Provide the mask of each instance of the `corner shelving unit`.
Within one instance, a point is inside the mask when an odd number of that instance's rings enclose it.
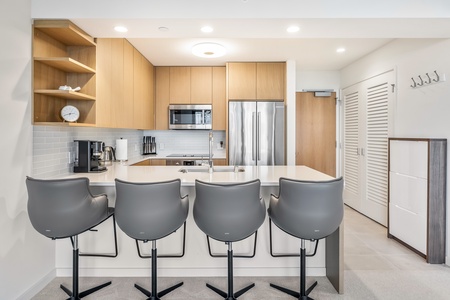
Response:
[[[93,38],[68,20],[34,20],[33,29],[33,95],[33,124],[40,125],[95,126],[96,122],[96,44]],[[69,123],[63,122],[59,111],[66,105],[74,105],[80,110],[80,118],[77,123]],[[58,88],[65,85],[82,88],[79,92],[60,90]]]

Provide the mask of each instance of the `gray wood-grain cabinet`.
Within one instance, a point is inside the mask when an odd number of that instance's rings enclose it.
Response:
[[[446,187],[447,143],[446,139],[408,138],[389,138],[389,184],[388,237],[395,239],[426,258],[427,262],[436,264],[445,262],[446,215]]]

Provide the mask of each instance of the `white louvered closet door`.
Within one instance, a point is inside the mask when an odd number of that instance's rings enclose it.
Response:
[[[360,172],[359,152],[360,144],[359,140],[360,132],[359,133],[360,126],[359,121],[360,117],[359,106],[359,92],[357,87],[352,87],[345,90],[343,95],[344,109],[344,170],[343,170],[345,186],[344,191],[344,202],[358,211],[360,208],[360,186],[359,182]]]
[[[344,107],[351,106],[351,94],[357,92],[358,96],[358,121],[357,137],[356,139],[353,127],[348,134],[345,126],[344,131],[344,176],[346,183],[344,197],[347,204],[383,225],[387,225],[388,172],[388,138],[391,134],[393,106],[395,97],[394,86],[394,71],[390,71],[369,79],[344,90],[344,101],[349,97],[348,104],[344,102]],[[350,125],[355,117],[345,111],[344,122]],[[357,197],[353,200],[353,181],[357,181]],[[352,159],[351,153],[356,153],[358,159]],[[354,148],[355,140],[359,141],[355,152]],[[358,170],[355,170],[355,160],[358,164]],[[345,159],[348,151],[348,159]],[[354,175],[359,178],[354,179]]]

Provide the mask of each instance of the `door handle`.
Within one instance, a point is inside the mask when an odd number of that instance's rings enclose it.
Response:
[[[259,161],[261,158],[261,149],[260,145],[261,137],[261,129],[260,131],[261,125],[261,112],[258,112],[257,119],[257,160]]]
[[[252,114],[252,160],[255,161],[256,151],[256,127],[256,122],[255,118],[256,114],[254,111]]]

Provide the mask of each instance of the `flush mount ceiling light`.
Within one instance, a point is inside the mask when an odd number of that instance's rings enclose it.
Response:
[[[215,43],[199,43],[201,44],[197,44],[192,47],[192,54],[193,54],[199,57],[208,58],[213,58],[220,57],[226,54],[226,50],[225,47],[219,44]]]
[[[213,32],[214,29],[210,26],[203,26],[201,29],[202,32],[207,33]]]
[[[291,26],[287,28],[286,31],[290,33],[294,33],[299,31],[301,29],[297,26]]]
[[[128,29],[126,27],[122,26],[115,26],[114,29],[115,31],[123,33],[128,31]]]
[[[341,47],[342,48],[337,48],[336,51],[338,53],[343,53],[347,50],[346,49]]]

